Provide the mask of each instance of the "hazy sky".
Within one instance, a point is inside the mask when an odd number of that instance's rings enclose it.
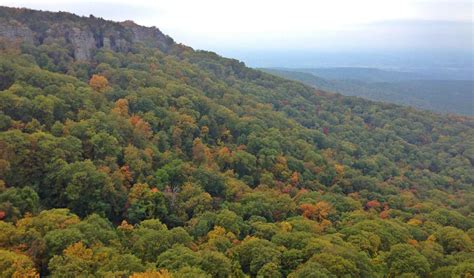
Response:
[[[472,50],[472,0],[466,0],[241,0],[237,1],[211,0],[158,0],[154,1],[134,0],[98,0],[94,1],[60,0],[0,0],[1,5],[32,8],[55,11],[67,11],[82,15],[92,14],[108,19],[120,21],[130,19],[142,25],[156,26],[179,42],[197,48],[224,52],[230,49],[275,50],[353,50],[423,48]]]

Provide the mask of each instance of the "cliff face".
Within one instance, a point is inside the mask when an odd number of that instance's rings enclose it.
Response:
[[[81,17],[68,13],[56,13],[42,12],[25,9],[21,9],[4,7],[0,7],[0,37],[9,40],[17,40],[37,45],[53,43],[54,42],[67,45],[72,50],[72,54],[75,60],[87,60],[91,58],[95,51],[102,48],[120,52],[126,52],[130,50],[133,44],[138,43],[144,44],[150,47],[155,47],[165,52],[175,43],[171,38],[165,35],[158,29],[154,27],[143,27],[129,21],[118,23],[92,17],[89,18]],[[41,25],[35,24],[35,22],[44,22]]]
[[[1,37],[12,40],[16,40],[18,39],[26,42],[33,43],[34,41],[34,34],[30,29],[19,22],[15,20],[12,20],[8,21],[1,18],[0,21],[0,37]]]

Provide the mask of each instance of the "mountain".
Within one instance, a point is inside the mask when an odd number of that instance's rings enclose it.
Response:
[[[309,68],[295,69],[295,71],[300,72],[309,73],[313,75],[327,79],[336,80],[355,80],[367,82],[371,83],[380,82],[394,82],[401,81],[414,80],[429,79],[430,75],[412,72],[404,72],[392,70],[385,70],[374,68],[348,67],[332,67],[330,68]]]
[[[0,277],[271,277],[468,277],[472,271],[474,205],[474,121],[472,117],[444,115],[320,91],[309,86],[246,67],[242,62],[178,44],[155,28],[142,27],[130,22],[119,23],[91,17],[0,7]]]
[[[283,77],[302,82],[306,84],[322,90],[336,92],[345,95],[362,97],[371,100],[389,102],[444,113],[452,113],[471,116],[474,115],[474,80],[433,80],[425,76],[415,73],[393,72],[393,76],[390,75],[391,72],[377,69],[360,69],[358,73],[357,68],[330,68],[326,69],[320,68],[318,69],[262,69],[263,71]]]

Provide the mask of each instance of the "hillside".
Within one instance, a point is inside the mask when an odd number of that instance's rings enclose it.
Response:
[[[7,277],[177,277],[468,277],[473,272],[474,202],[474,121],[471,117],[447,116],[320,91],[308,86],[249,68],[240,62],[178,44],[155,28],[142,27],[130,22],[118,23],[98,18],[0,7],[0,277]]]
[[[279,76],[302,82],[319,89],[338,93],[349,96],[357,96],[372,100],[379,101],[389,102],[442,113],[451,113],[470,116],[474,116],[474,81],[470,80],[432,80],[422,76],[394,72],[394,76],[390,77],[390,71],[370,70],[365,70],[360,73],[356,73],[354,68],[346,69],[332,68],[334,69],[305,69],[299,70],[277,69],[261,69],[264,71]]]

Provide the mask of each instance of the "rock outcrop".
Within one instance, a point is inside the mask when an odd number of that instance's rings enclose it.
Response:
[[[175,43],[170,37],[165,35],[158,29],[154,27],[146,27],[140,26],[130,21],[119,23],[104,20],[104,19],[91,17],[89,18],[81,17],[68,13],[48,13],[25,9],[0,7],[0,38],[11,40],[18,40],[37,45],[58,42],[69,45],[73,52],[73,58],[76,60],[89,60],[98,49],[103,48],[114,51],[121,52],[129,52],[133,45],[137,43],[144,44],[149,47],[155,47],[165,52]],[[51,15],[51,25],[35,26],[34,22],[40,22],[34,17],[41,17],[41,21],[45,22],[45,15]],[[58,24],[58,14],[61,18]]]
[[[15,20],[10,20],[0,19],[0,37],[5,38],[11,40],[19,40],[31,43],[33,43],[35,37],[34,32],[30,30],[30,29],[19,22]]]

